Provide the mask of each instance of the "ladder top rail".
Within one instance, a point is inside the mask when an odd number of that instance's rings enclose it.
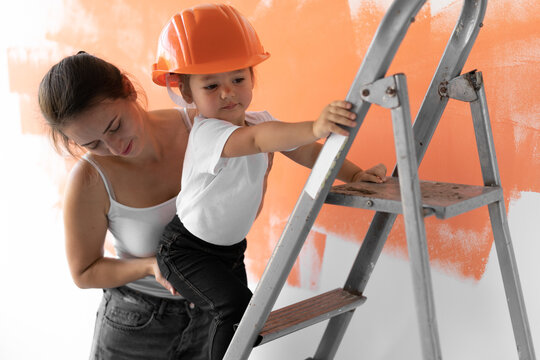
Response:
[[[414,129],[418,162],[422,160],[428,145],[432,137],[438,122],[448,101],[448,97],[444,96],[445,84],[461,74],[464,65],[480,30],[485,14],[488,0],[464,0],[461,12],[430,84],[421,105],[414,123]]]
[[[411,23],[421,7],[425,4],[426,0],[395,0],[384,15],[359,69],[354,82],[350,89],[348,94],[357,94],[360,87],[384,77]],[[453,51],[453,55],[464,62],[468,56],[468,48],[472,47],[478,31],[478,27],[482,23],[487,5],[487,0],[464,0],[461,12],[444,53]],[[448,74],[447,81],[459,74]]]
[[[408,1],[395,0],[391,5],[385,14],[378,27],[350,89],[347,98],[351,96],[357,100],[361,85],[362,86],[384,77],[410,25],[413,21],[420,8],[425,4],[426,0],[406,0]]]

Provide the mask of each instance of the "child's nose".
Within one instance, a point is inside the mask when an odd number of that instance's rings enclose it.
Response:
[[[224,100],[225,99],[234,95],[233,89],[231,86],[225,85],[223,86],[222,87],[221,96]]]

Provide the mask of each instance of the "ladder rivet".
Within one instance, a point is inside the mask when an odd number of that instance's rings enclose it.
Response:
[[[363,91],[362,89],[362,96],[366,97],[370,95],[370,91],[368,89],[364,89]]]
[[[372,207],[373,205],[373,201],[372,200],[368,200],[367,199],[366,204],[368,207]]]
[[[445,86],[441,86],[439,89],[439,95],[444,97],[448,96],[447,92],[448,90]]]
[[[386,90],[386,94],[388,94],[389,96],[393,96],[397,93],[396,92],[395,88],[389,87]]]

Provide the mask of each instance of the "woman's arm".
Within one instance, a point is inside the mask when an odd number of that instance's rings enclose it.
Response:
[[[93,167],[85,161],[80,161],[73,169],[69,177],[66,187],[64,203],[64,217],[66,252],[68,263],[72,277],[76,285],[81,288],[108,288],[120,286],[149,275],[154,275],[158,269],[154,258],[132,259],[117,259],[104,256],[104,243],[108,224],[106,216],[109,206],[109,200],[103,182]]]
[[[346,159],[342,165],[337,175],[337,179],[347,183],[361,181],[367,181],[380,183],[385,181],[386,177],[386,168],[384,164],[379,164],[365,171],[350,161]],[[299,164],[309,168],[313,167],[323,145],[319,143],[315,142],[314,143],[302,146],[292,151],[287,152],[283,152],[283,154]]]

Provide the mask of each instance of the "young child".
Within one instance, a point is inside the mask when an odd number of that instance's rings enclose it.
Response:
[[[234,332],[233,325],[239,322],[252,295],[248,288],[244,263],[245,239],[257,215],[264,193],[264,184],[269,164],[268,153],[279,151],[302,165],[312,167],[322,145],[314,142],[332,132],[347,135],[347,131],[340,126],[354,127],[355,114],[349,111],[351,105],[344,101],[335,101],[324,108],[317,120],[295,123],[279,122],[267,112],[246,112],[251,102],[254,77],[252,68],[270,56],[263,48],[255,31],[244,16],[230,5],[201,5],[183,11],[172,18],[161,33],[157,61],[153,69],[153,81],[162,86],[178,85],[186,103],[195,105],[198,112],[189,137],[182,175],[182,189],[177,199],[177,215],[164,231],[157,254],[158,262],[162,274],[182,296],[209,312],[214,319],[210,334],[210,360],[222,359]],[[386,171],[385,165],[379,165],[365,172],[346,161],[337,177],[346,181],[366,180],[383,182]]]

